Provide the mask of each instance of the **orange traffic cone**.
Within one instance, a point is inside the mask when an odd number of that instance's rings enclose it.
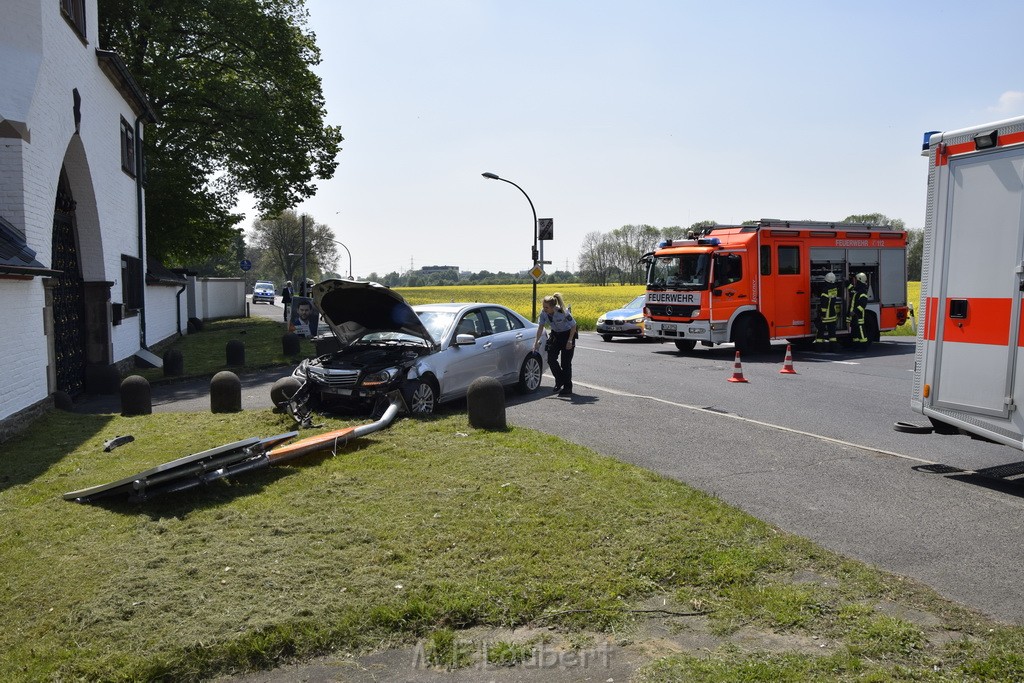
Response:
[[[793,365],[793,362],[791,349],[791,345],[787,344],[787,347],[783,367],[780,371],[780,374],[797,374]]]
[[[733,375],[727,380],[730,382],[745,383],[749,382],[743,376],[740,357],[740,352],[736,350]]]

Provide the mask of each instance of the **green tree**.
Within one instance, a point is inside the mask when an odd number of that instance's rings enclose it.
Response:
[[[874,226],[889,226],[896,230],[905,230],[905,224],[903,220],[899,219],[889,219],[886,215],[879,213],[871,213],[873,214],[851,215],[842,220],[844,222],[859,223],[863,223]]]
[[[193,263],[230,250],[240,216],[231,212],[241,191],[254,196],[261,214],[275,214],[314,194],[314,180],[333,177],[342,136],[338,127],[326,125],[321,82],[311,69],[321,61],[314,34],[306,29],[307,13],[302,0],[99,0],[100,45],[119,53],[160,117],[160,123],[147,127],[144,143],[149,252],[171,264]]]
[[[913,281],[921,281],[923,251],[924,233],[923,229],[909,229],[907,232],[907,279]]]
[[[280,277],[293,282],[297,291],[302,278],[303,252],[302,217],[289,209],[276,216],[254,220],[249,238],[252,249],[263,251],[263,260],[260,264],[260,273],[273,273],[277,276],[268,278],[276,281]],[[333,269],[338,257],[337,247],[329,226],[317,223],[307,214],[305,239],[306,271],[307,277],[316,280],[321,280],[323,273]]]

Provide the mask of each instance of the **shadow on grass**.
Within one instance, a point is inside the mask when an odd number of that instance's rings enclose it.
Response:
[[[0,492],[14,486],[28,484],[59,462],[68,454],[90,441],[100,438],[111,438],[118,435],[104,433],[108,425],[116,418],[112,415],[96,414],[91,415],[75,414],[54,410],[41,417],[28,429],[4,444],[3,454],[0,458]]]

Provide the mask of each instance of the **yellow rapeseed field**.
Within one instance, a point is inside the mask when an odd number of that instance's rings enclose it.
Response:
[[[532,284],[518,284],[512,285],[452,286],[436,287],[395,288],[410,305],[451,301],[456,302],[487,302],[500,304],[512,309],[529,319],[532,311]],[[627,286],[599,286],[575,284],[546,285],[539,283],[537,293],[537,309],[539,313],[543,297],[557,292],[562,294],[566,304],[570,307],[580,329],[587,330],[595,329],[597,318],[604,312],[622,307],[646,289],[643,285]]]
[[[411,305],[442,302],[489,302],[504,305],[530,319],[532,307],[532,285],[527,284],[507,285],[455,286],[402,288],[395,288]],[[551,285],[540,283],[538,287],[538,313],[543,296],[557,292],[561,293],[567,305],[571,307],[580,329],[587,330],[595,329],[597,318],[606,311],[620,308],[645,290],[644,285],[622,286],[615,285],[601,286],[574,284]],[[919,308],[920,282],[908,282],[908,301],[913,303],[915,310]],[[911,335],[910,325],[904,325],[892,334]]]

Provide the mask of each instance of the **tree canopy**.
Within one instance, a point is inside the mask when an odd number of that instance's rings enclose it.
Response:
[[[174,265],[199,261],[232,248],[241,216],[231,213],[240,192],[252,194],[262,215],[276,214],[315,193],[314,180],[333,177],[342,138],[339,127],[327,125],[320,78],[310,69],[321,61],[314,34],[306,29],[307,14],[303,0],[99,0],[100,45],[119,53],[149,99],[161,122],[146,129],[145,142],[148,252]]]
[[[303,264],[303,249],[302,218],[293,211],[287,210],[276,216],[258,219],[254,222],[248,239],[250,259],[254,264],[255,275],[275,282],[289,280],[298,285],[302,278]],[[333,270],[338,259],[338,251],[330,227],[318,223],[308,214],[305,218],[305,264],[306,276],[316,281],[323,279],[326,273]]]

